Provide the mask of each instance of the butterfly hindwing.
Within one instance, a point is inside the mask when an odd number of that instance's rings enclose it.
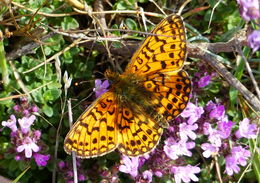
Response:
[[[181,70],[182,71],[178,71],[169,73],[159,73],[148,76],[146,81],[143,83],[145,88],[149,91],[153,92],[159,101],[159,107],[157,108],[157,112],[165,117],[165,119],[170,120],[175,117],[179,115],[185,108],[189,100],[189,96],[191,91],[191,82],[186,72]]]
[[[73,126],[69,133],[67,135],[64,142],[64,148],[67,153],[71,154],[72,150],[76,152],[77,157],[83,158],[87,158],[99,156],[107,153],[115,149],[117,146],[118,130],[115,122],[117,114],[117,103],[113,93],[111,92],[107,92],[99,98],[89,107],[85,111],[79,118]]]
[[[118,141],[118,147],[119,151],[126,155],[131,156],[139,156],[151,151],[158,143],[160,139],[163,129],[153,120],[149,117],[144,114],[133,114],[131,110],[126,107],[122,107],[119,112],[118,115],[118,122],[117,120],[119,132]]]

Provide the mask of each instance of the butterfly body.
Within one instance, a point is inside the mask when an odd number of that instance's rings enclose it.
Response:
[[[171,15],[166,18],[152,31],[152,35],[148,36],[132,58],[124,73],[120,74],[115,72],[107,71],[106,75],[111,84],[109,91],[103,94],[91,104],[79,118],[65,138],[64,147],[65,151],[70,154],[73,150],[79,158],[89,158],[103,155],[117,149],[122,153],[129,156],[138,156],[149,152],[156,147],[161,137],[164,128],[168,126],[168,121],[179,115],[185,108],[188,102],[191,89],[191,83],[187,73],[181,69],[186,58],[186,40],[185,29],[181,17],[176,15]]]
[[[106,76],[111,83],[110,91],[114,93],[115,97],[116,100],[119,106],[128,106],[129,109],[135,114],[145,113],[150,116],[154,116],[153,115],[151,115],[156,113],[155,107],[153,107],[158,101],[152,91],[149,91],[145,88],[144,83],[145,79],[143,76],[139,76],[132,73],[122,74],[114,73],[110,71],[108,71],[107,73],[106,71]]]

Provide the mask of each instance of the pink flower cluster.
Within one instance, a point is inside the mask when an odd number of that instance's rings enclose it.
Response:
[[[250,156],[250,152],[247,148],[240,145],[239,139],[244,138],[251,139],[256,138],[257,130],[257,126],[254,124],[250,124],[248,119],[246,118],[239,123],[239,129],[232,134],[232,128],[234,124],[233,122],[228,120],[228,118],[225,114],[225,109],[223,105],[213,103],[211,100],[205,107],[205,111],[209,118],[203,124],[203,134],[207,136],[208,142],[201,144],[201,148],[205,151],[201,154],[206,158],[222,155],[226,161],[226,173],[229,175],[233,175],[233,173],[238,173],[240,169],[238,165],[244,166],[247,164],[247,160]],[[216,126],[212,124],[217,124]]]
[[[137,182],[152,182],[153,176],[160,177],[167,175],[172,176],[175,180],[176,183],[195,181],[199,180],[196,174],[200,173],[201,169],[197,166],[194,166],[187,163],[186,157],[192,157],[193,153],[192,150],[196,146],[195,141],[199,135],[200,139],[206,137],[206,142],[199,145],[202,150],[202,155],[206,158],[223,156],[226,163],[225,174],[232,175],[240,171],[239,166],[245,166],[249,157],[251,156],[248,148],[240,143],[240,138],[245,138],[249,139],[257,137],[257,126],[254,124],[250,124],[250,121],[246,118],[240,122],[238,130],[232,132],[235,122],[229,121],[225,112],[225,108],[223,105],[209,101],[205,107],[196,106],[194,103],[188,103],[187,107],[175,121],[171,123],[169,129],[164,134],[164,146],[160,146],[154,151],[143,157],[135,157],[131,158],[126,156],[122,156],[121,164],[119,167],[119,171],[129,174]]]
[[[74,182],[73,179],[73,167],[71,161],[70,162],[66,161],[60,161],[58,164],[59,171],[63,177],[66,182],[68,183],[72,183]],[[81,164],[81,160],[76,160],[77,169],[78,177],[78,181],[85,181],[86,179],[85,173],[86,174],[82,168]]]
[[[35,121],[36,120],[36,116],[29,113],[38,111],[38,108],[35,106],[28,108],[24,108],[25,103],[25,99],[22,99],[22,101],[23,105],[15,105],[14,108],[17,112],[19,112],[24,115],[24,117],[16,119],[16,115],[11,115],[9,120],[5,121],[2,122],[2,126],[10,128],[11,130],[10,137],[11,135],[11,144],[13,145],[12,149],[14,149],[15,158],[17,161],[20,160],[27,160],[32,158],[32,156],[35,160],[35,161],[38,166],[46,166],[48,161],[50,157],[50,155],[46,155],[38,153],[43,150],[42,149],[39,142],[40,141],[41,133],[39,130],[35,130],[31,129],[31,127]]]
[[[244,20],[248,21],[253,20],[260,19],[259,2],[258,0],[237,0],[237,2],[239,5],[239,10],[241,15]],[[259,30],[254,30],[248,37],[248,44],[253,50],[253,52],[256,52],[260,47],[260,30],[258,29]]]

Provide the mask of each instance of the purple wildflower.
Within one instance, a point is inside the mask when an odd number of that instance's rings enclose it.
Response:
[[[186,183],[192,181],[190,180],[195,181],[197,182],[199,180],[198,177],[195,176],[195,174],[199,173],[201,169],[200,168],[195,166],[188,165],[186,166],[173,166],[171,170],[174,175],[175,182],[177,183],[181,183],[181,181],[185,182]]]
[[[203,143],[201,146],[201,148],[205,151],[202,153],[205,158],[209,158],[210,156],[214,156],[218,154],[219,150],[219,147],[216,146],[212,144],[208,143]]]
[[[33,105],[29,103],[27,98],[23,97],[24,98],[20,98],[20,102],[17,103],[19,104],[14,105],[13,109],[15,112],[16,113],[25,117],[31,116],[29,115],[35,112],[38,112],[38,108],[34,103]]]
[[[228,138],[230,136],[233,124],[233,122],[231,121],[219,121],[218,124],[218,129],[219,129],[218,131],[220,135],[221,138],[224,139]]]
[[[27,158],[31,158],[32,156],[32,151],[34,152],[38,152],[40,150],[39,146],[37,146],[35,142],[29,137],[27,137],[23,139],[22,145],[18,146],[16,150],[18,151],[16,152],[20,152],[25,151],[25,157]]]
[[[109,83],[108,80],[105,80],[103,83],[100,79],[96,79],[95,82],[95,88],[92,90],[95,92],[96,98],[97,98],[104,93],[108,91],[107,88],[109,87]]]
[[[86,180],[86,176],[82,174],[79,174],[78,179],[80,181],[82,181]]]
[[[24,117],[25,116],[29,115],[30,111],[28,109],[24,109],[22,113],[23,113]]]
[[[210,100],[211,101],[207,101],[209,102],[207,103],[205,108],[206,112],[210,112],[211,111],[217,107],[217,104],[216,104]]]
[[[63,177],[66,183],[67,182],[71,182],[73,183],[73,170],[72,163],[67,161],[60,161],[58,164],[58,169],[60,173]],[[85,171],[83,170],[81,161],[78,159],[77,158],[76,162],[78,174],[78,179],[79,181],[83,181],[86,180]],[[96,168],[94,164],[92,167],[93,171],[96,171]]]
[[[143,173],[143,177],[146,181],[147,179],[147,183],[151,183],[152,182],[152,178],[153,174],[150,170],[145,170]]]
[[[249,150],[247,150],[241,146],[237,146],[232,148],[232,153],[235,158],[236,156],[237,161],[240,165],[245,166],[247,163],[247,158],[250,157],[251,154]]]
[[[202,107],[198,107],[192,103],[190,101],[187,105],[186,109],[181,113],[181,116],[185,118],[189,118],[187,122],[189,123],[187,124],[192,124],[198,120],[204,112],[203,108]]]
[[[40,139],[41,135],[41,131],[37,130],[33,131],[32,135],[33,133],[32,137],[34,141],[38,141]]]
[[[15,116],[13,115],[11,115],[9,120],[8,121],[4,121],[2,122],[2,126],[9,127],[12,131],[13,132],[17,131],[16,121],[17,121]]]
[[[139,159],[140,158],[136,157],[131,158],[127,156],[124,156],[123,154],[122,159],[123,165],[122,163],[119,167],[119,171],[130,174],[132,177],[136,177],[138,175]]]
[[[15,105],[14,104],[13,109],[15,112],[19,112],[20,110],[20,106],[19,105]]]
[[[16,161],[18,161],[22,159],[23,158],[19,155],[16,155],[15,158]]]
[[[28,132],[30,129],[30,127],[35,120],[36,119],[35,115],[31,115],[30,117],[23,117],[22,119],[18,119],[18,120],[21,130],[24,134]]]
[[[236,137],[239,138],[245,137],[246,138],[251,139],[249,138],[255,139],[257,136],[257,128],[256,124],[249,124],[249,122],[250,122],[248,118],[246,118],[242,120],[239,124],[239,130],[236,131]]]
[[[203,133],[204,135],[208,135],[212,133],[213,131],[213,130],[210,123],[206,122],[203,124]]]
[[[195,140],[197,136],[196,135],[193,131],[196,131],[194,130],[198,129],[198,125],[196,124],[190,125],[185,123],[181,123],[179,126],[179,131],[180,137],[182,141],[187,141],[189,136],[192,140]]]
[[[48,161],[50,157],[50,155],[46,155],[35,153],[33,156],[37,165],[40,166],[46,166]]]
[[[238,165],[245,166],[247,163],[247,158],[249,158],[251,154],[250,155],[250,151],[245,149],[241,146],[236,146],[238,147],[233,147],[231,151],[231,154],[229,155],[225,158],[226,162],[226,171],[228,175],[233,175],[233,173],[237,173],[241,170],[240,169]]]
[[[163,175],[161,171],[157,170],[153,173],[158,177],[162,177]]]
[[[208,139],[210,143],[218,147],[220,147],[222,142],[221,139],[221,137],[219,131],[215,129],[212,129],[212,131],[209,135]]]
[[[250,46],[253,50],[253,52],[256,52],[260,47],[260,30],[254,30],[248,37],[248,42],[249,48]]]
[[[74,171],[71,170],[67,171],[67,177],[71,177],[69,178],[73,177],[73,172]]]
[[[191,149],[195,147],[195,143],[194,142],[178,141],[180,142],[175,141],[172,137],[170,137],[164,141],[165,143],[164,147],[164,151],[169,158],[174,160],[178,159],[178,156],[185,155],[190,157],[192,156],[192,152],[188,150]]]
[[[35,105],[34,104],[31,108],[31,111],[34,112],[38,112],[39,110],[37,106]]]
[[[224,117],[225,113],[225,107],[222,105],[220,105],[216,107],[210,112],[210,115],[209,113],[210,118],[214,119],[214,118],[218,120],[220,120]]]
[[[206,86],[209,85],[211,78],[211,76],[210,75],[206,75],[202,77],[201,77],[199,81],[198,80],[198,85],[201,89],[202,88]]]
[[[142,167],[145,162],[149,159],[150,155],[148,154],[146,154],[142,156],[139,156],[139,167]]]
[[[256,19],[260,17],[259,8],[259,1],[257,0],[237,0],[237,2],[240,6],[239,10],[241,15],[244,20],[249,21],[252,19]]]
[[[234,174],[232,173],[238,173],[240,170],[239,165],[238,167],[237,162],[235,158],[236,157],[234,157],[230,155],[225,158],[226,163],[226,167],[225,170],[227,174],[231,176],[232,175]]]
[[[63,169],[66,165],[64,161],[61,161],[58,163],[58,167],[61,169]]]

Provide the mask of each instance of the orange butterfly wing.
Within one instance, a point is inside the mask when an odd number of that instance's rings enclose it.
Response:
[[[79,118],[65,138],[64,145],[65,150],[69,155],[73,151],[75,151],[77,157],[84,158],[88,158],[105,155],[118,147],[119,151],[129,156],[136,156],[150,151],[157,145],[163,131],[159,125],[144,115],[134,115],[127,107],[119,107],[116,98],[112,92],[106,92],[90,106],[85,111]]]
[[[145,78],[143,84],[146,89],[154,93],[157,97],[159,101],[159,104],[157,108],[157,112],[165,117],[166,120],[170,120],[180,114],[185,108],[189,100],[189,95],[191,91],[191,82],[188,75],[185,71],[181,71],[182,68],[186,59],[187,50],[186,45],[186,36],[184,24],[182,18],[177,15],[170,15],[159,23],[151,33],[154,34],[147,37],[139,49],[135,53],[126,69],[125,73],[134,73],[142,76]]]
[[[162,127],[149,117],[144,114],[134,114],[131,110],[126,107],[122,107],[119,112],[117,120],[118,122],[119,131],[118,142],[119,146],[118,147],[119,151],[126,155],[133,157],[134,156],[142,155],[146,153],[151,151],[158,143],[160,139],[161,135],[163,131]]]
[[[191,82],[186,72],[181,70],[182,71],[171,72],[171,74],[163,73],[159,73],[148,76],[146,81],[144,83],[145,88],[149,91],[153,92],[156,95],[160,102],[158,107],[157,110],[158,113],[163,115],[167,121],[168,121],[179,115],[185,108],[189,100],[189,95],[191,91]]]
[[[75,151],[77,157],[84,158],[88,158],[93,157],[100,156],[109,152],[113,151],[118,145],[118,130],[116,122],[117,114],[117,102],[113,93],[111,92],[106,92],[100,97],[90,106],[86,109],[73,126],[69,133],[67,135],[64,142],[64,147],[65,151],[69,154],[73,151]]]
[[[153,35],[148,36],[140,47],[133,56],[124,73],[125,74],[133,73],[144,78],[143,85],[146,89],[154,94],[159,101],[156,110],[160,114],[168,121],[179,115],[185,108],[189,100],[189,95],[191,91],[191,82],[186,71],[181,71],[186,57],[186,37],[185,28],[181,17],[176,15],[171,15],[160,22],[152,32]],[[136,156],[144,154],[151,151],[158,144],[162,131],[162,126],[167,126],[167,124],[160,124],[155,120],[145,114],[145,113],[141,115],[133,114],[129,111],[132,120],[129,122],[122,117],[118,119],[118,123],[125,127],[124,130],[119,133],[119,151],[129,156]],[[148,142],[141,140],[144,135],[144,139],[149,138]],[[137,135],[136,130],[140,133]],[[139,145],[136,144],[138,140]],[[139,141],[143,142],[141,145]],[[151,133],[147,133],[148,130]]]
[[[127,67],[125,73],[133,73],[143,75],[150,75],[157,72],[170,72],[176,70],[180,70],[182,67],[186,58],[186,36],[185,29],[183,21],[181,17],[177,15],[170,15],[159,23],[151,33],[152,35],[148,36],[145,40],[141,46],[132,57],[131,61]]]

